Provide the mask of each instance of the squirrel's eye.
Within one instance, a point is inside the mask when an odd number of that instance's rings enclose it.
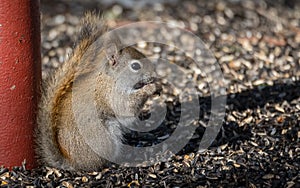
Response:
[[[136,60],[132,60],[129,65],[130,65],[131,70],[135,72],[139,71],[142,67],[142,65],[140,61]]]

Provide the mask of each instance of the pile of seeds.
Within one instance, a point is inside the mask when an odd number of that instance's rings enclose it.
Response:
[[[222,70],[227,89],[225,96],[227,96],[226,113],[222,126],[217,137],[209,148],[199,151],[199,145],[210,115],[211,101],[221,96],[221,93],[211,98],[206,76],[201,69],[191,66],[194,62],[183,52],[162,44],[136,44],[138,48],[150,57],[162,58],[179,67],[185,75],[176,80],[175,86],[192,80],[199,95],[200,117],[194,124],[198,127],[187,145],[179,152],[167,161],[159,162],[147,167],[125,167],[114,165],[96,172],[71,172],[44,167],[28,171],[24,165],[10,170],[0,167],[0,187],[26,186],[31,187],[127,187],[280,187],[300,187],[300,79],[300,4],[295,1],[277,1],[265,0],[257,1],[243,0],[219,1],[191,0],[148,3],[141,3],[135,8],[129,4],[135,1],[117,1],[112,4],[107,1],[58,1],[42,0],[42,57],[43,75],[58,67],[72,50],[80,18],[86,10],[96,10],[102,12],[110,27],[114,27],[137,21],[154,20],[175,24],[193,33],[202,39],[215,57]],[[179,88],[165,84],[161,98],[165,100],[167,111],[165,120],[157,129],[146,133],[131,132],[126,134],[127,144],[142,147],[164,142],[173,132],[178,122],[181,104],[178,98]],[[188,45],[190,41],[182,36],[183,43]]]

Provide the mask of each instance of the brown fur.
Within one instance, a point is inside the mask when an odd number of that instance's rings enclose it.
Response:
[[[69,170],[96,170],[108,163],[106,159],[110,159],[122,154],[120,146],[122,139],[122,133],[118,123],[113,127],[110,122],[118,122],[117,115],[116,113],[127,116],[137,115],[147,98],[153,94],[157,89],[157,85],[153,83],[146,84],[146,86],[135,91],[132,87],[136,82],[155,75],[153,64],[146,60],[142,60],[145,56],[130,46],[123,49],[117,49],[118,38],[113,42],[112,38],[104,38],[100,44],[98,40],[107,30],[99,16],[88,12],[83,20],[76,46],[69,59],[47,79],[43,83],[43,89],[41,101],[39,105],[38,122],[38,126],[36,130],[36,140],[37,146],[36,150],[41,164]],[[141,59],[144,68],[137,74],[131,73],[128,63],[132,59]],[[91,135],[91,138],[96,140],[99,153],[95,152],[86,141],[84,135]],[[86,104],[92,99],[96,109],[97,114]],[[114,54],[106,53],[106,45],[114,47]],[[99,135],[95,134],[98,130]]]

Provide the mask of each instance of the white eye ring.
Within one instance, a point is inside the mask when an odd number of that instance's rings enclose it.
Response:
[[[131,60],[129,63],[129,67],[132,72],[137,72],[143,68],[141,67],[143,67],[141,62],[137,60]]]

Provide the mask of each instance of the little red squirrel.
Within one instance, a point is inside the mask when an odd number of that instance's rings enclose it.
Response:
[[[120,42],[118,36],[103,37],[103,40],[97,40],[108,31],[100,16],[93,13],[87,13],[81,23],[81,29],[74,49],[72,53],[65,63],[46,79],[43,82],[41,100],[39,104],[38,119],[38,125],[36,131],[36,152],[38,156],[38,160],[41,164],[53,167],[69,170],[97,170],[110,162],[108,161],[123,154],[122,148],[120,144],[123,138],[121,124],[131,124],[130,118],[138,116],[148,98],[156,93],[161,89],[156,79],[155,67],[144,55],[133,47],[126,47],[119,50]],[[89,144],[89,140],[98,142],[93,145]],[[123,122],[120,117],[125,117]]]

